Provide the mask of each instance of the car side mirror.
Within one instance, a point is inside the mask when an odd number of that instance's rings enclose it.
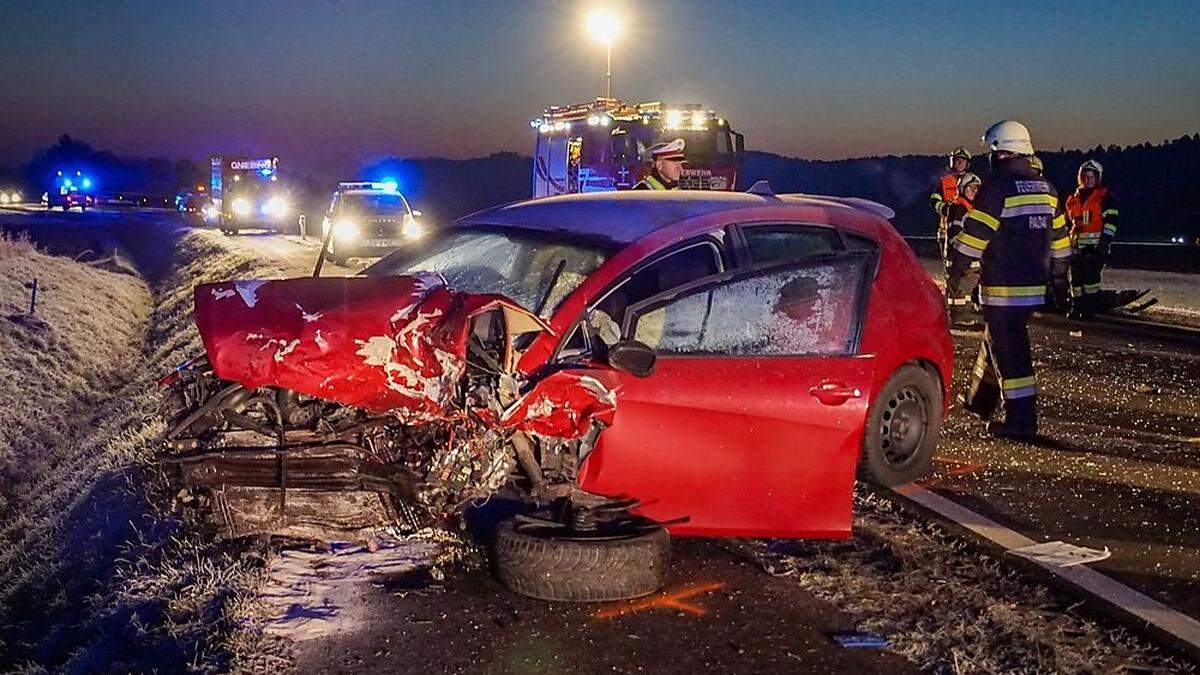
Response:
[[[622,340],[615,343],[608,348],[607,360],[610,365],[618,370],[629,373],[643,379],[653,373],[656,362],[656,354],[649,346],[635,340]]]

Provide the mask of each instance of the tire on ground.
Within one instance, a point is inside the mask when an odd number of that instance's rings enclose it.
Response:
[[[943,402],[942,387],[936,376],[918,365],[908,364],[900,367],[885,384],[873,401],[867,415],[861,450],[860,475],[871,482],[888,487],[910,482],[928,474],[932,467],[932,458],[938,442],[942,422]],[[911,414],[914,405],[924,409],[924,420],[914,420],[909,414],[905,436],[912,440],[913,451],[905,461],[896,461],[895,457],[889,458],[889,453],[896,451],[897,434],[888,432],[898,430],[892,426],[896,421],[894,413],[902,407]],[[913,438],[911,429],[914,423],[924,427],[919,436]]]
[[[511,520],[503,523],[497,532],[493,562],[498,577],[505,586],[517,593],[542,600],[585,602],[613,601],[645,596],[662,588],[667,582],[670,564],[670,545],[668,532],[662,527],[622,539],[598,540],[559,539],[523,533],[515,530]]]

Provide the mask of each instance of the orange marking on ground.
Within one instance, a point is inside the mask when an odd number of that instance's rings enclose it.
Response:
[[[933,457],[935,463],[949,466],[945,472],[945,477],[952,477],[963,476],[984,468],[986,464],[970,461],[939,457]],[[926,489],[941,488],[960,492],[964,489],[961,483],[944,481],[942,477],[933,477],[919,481],[919,484]]]
[[[725,587],[725,582],[711,582],[677,590],[672,592],[666,592],[644,599],[631,601],[614,607],[597,611],[592,617],[599,619],[607,619],[653,609],[670,609],[686,612],[696,616],[703,616],[707,614],[707,609],[690,603],[683,602],[681,600]]]

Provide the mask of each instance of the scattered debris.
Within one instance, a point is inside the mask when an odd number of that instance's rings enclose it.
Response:
[[[1050,541],[1014,549],[1009,549],[1008,553],[1048,566],[1065,567],[1101,561],[1111,556],[1111,551],[1106,547],[1100,550],[1077,546],[1060,541]]]
[[[890,645],[889,640],[884,636],[868,632],[854,631],[839,632],[831,633],[830,638],[842,647],[849,648],[887,649]]]

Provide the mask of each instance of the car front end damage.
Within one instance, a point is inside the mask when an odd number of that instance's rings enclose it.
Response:
[[[487,498],[507,486],[536,503],[563,503],[575,493],[580,462],[615,412],[615,394],[584,369],[547,369],[526,378],[515,371],[518,347],[549,326],[503,296],[463,293],[450,288],[436,275],[230,281],[199,286],[196,291],[196,321],[207,353],[162,378],[168,426],[162,460],[180,489],[180,502],[201,512],[223,537],[266,535],[325,540],[365,538],[391,528],[410,529],[444,521],[472,502]],[[580,502],[611,510],[611,501],[584,499]]]

